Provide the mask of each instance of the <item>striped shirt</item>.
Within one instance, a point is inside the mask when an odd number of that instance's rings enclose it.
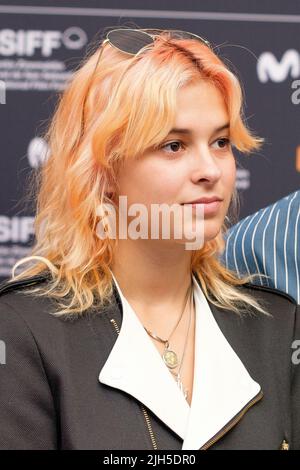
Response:
[[[265,285],[279,289],[289,294],[300,304],[300,284],[299,280],[300,262],[300,190],[281,199],[275,203],[248,216],[229,229],[225,236],[225,249],[220,259],[226,267],[235,271],[239,277],[245,274],[259,274],[252,282],[256,284]],[[264,278],[260,274],[266,274],[269,278]]]

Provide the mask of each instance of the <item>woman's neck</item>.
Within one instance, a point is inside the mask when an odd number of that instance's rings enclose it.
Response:
[[[143,318],[149,320],[155,324],[162,316],[162,312],[165,312],[164,316],[166,320],[171,320],[171,317],[177,318],[182,308],[187,291],[192,282],[190,266],[191,264],[191,251],[185,250],[183,246],[179,245],[162,244],[141,240],[142,243],[137,243],[137,240],[132,241],[128,240],[120,240],[116,249],[113,263],[111,269],[117,281],[122,292],[132,307],[139,311]]]

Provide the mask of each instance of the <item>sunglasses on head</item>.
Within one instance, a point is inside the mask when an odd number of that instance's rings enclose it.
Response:
[[[144,47],[154,43],[155,36],[161,35],[162,33],[166,33],[170,39],[196,39],[210,47],[211,45],[209,41],[193,33],[179,30],[145,29],[134,29],[121,28],[117,29],[114,29],[108,32],[104,41],[103,44],[107,42],[114,47],[121,51],[131,55],[137,55]]]
[[[195,39],[206,45],[208,47],[212,49],[212,46],[207,39],[205,39],[193,33],[181,30],[157,29],[141,29],[119,28],[108,31],[103,41],[100,53],[97,60],[90,82],[90,85],[97,68],[104,48],[103,46],[107,43],[120,51],[130,55],[135,56],[141,52],[145,47],[154,43],[155,37],[163,33],[168,35],[168,39]],[[90,86],[89,86],[84,100],[82,114],[82,133],[84,128],[84,111],[86,99],[87,98]]]

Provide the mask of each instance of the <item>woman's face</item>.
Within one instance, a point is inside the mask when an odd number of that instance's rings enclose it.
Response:
[[[151,204],[165,204],[169,205],[187,203],[203,197],[219,196],[222,200],[214,211],[204,215],[204,241],[210,240],[217,236],[220,230],[228,209],[234,187],[236,174],[235,159],[229,142],[229,129],[225,127],[229,121],[228,115],[221,92],[211,84],[204,81],[198,84],[186,86],[179,91],[178,96],[177,116],[173,128],[180,129],[187,129],[188,132],[172,132],[161,144],[160,148],[147,150],[138,160],[125,162],[118,175],[119,189],[117,196],[127,196],[128,207],[134,203],[144,204],[151,214]],[[172,243],[183,243],[182,239],[174,239],[170,236]],[[197,217],[194,211],[193,220]]]

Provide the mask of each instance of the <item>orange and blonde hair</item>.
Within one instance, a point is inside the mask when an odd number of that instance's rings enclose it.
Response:
[[[98,207],[111,201],[109,188],[118,186],[118,171],[125,160],[138,158],[149,148],[160,144],[175,123],[177,93],[181,87],[204,80],[213,84],[221,91],[228,111],[230,126],[230,139],[236,149],[247,154],[260,148],[264,140],[252,134],[245,122],[243,111],[243,90],[239,80],[213,49],[197,40],[170,38],[166,31],[155,37],[154,43],[143,54],[128,56],[107,44],[99,46],[74,73],[61,95],[52,118],[44,136],[49,148],[48,157],[34,177],[35,184],[34,193],[36,204],[35,229],[35,240],[29,255],[19,260],[13,267],[11,281],[22,279],[48,271],[50,275],[46,286],[38,286],[28,292],[41,296],[49,296],[55,298],[60,309],[55,311],[53,315],[81,315],[94,305],[101,306],[112,300],[112,278],[110,269],[117,240],[109,238],[100,239],[96,233]],[[224,234],[228,227],[225,219],[221,231],[215,239],[206,242],[201,249],[193,251],[191,261],[191,270],[197,274],[206,297],[217,306],[239,313],[250,306],[268,315],[256,299],[239,287],[253,279],[254,275],[239,278],[219,261],[219,255],[224,245]],[[29,266],[16,276],[14,270],[28,261]],[[238,204],[236,191],[234,191],[231,209]],[[97,66],[97,60],[101,51],[101,60]]]

